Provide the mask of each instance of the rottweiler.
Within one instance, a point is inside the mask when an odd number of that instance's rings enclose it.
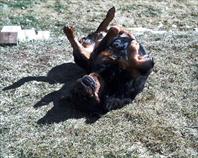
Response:
[[[113,26],[108,29],[109,24],[113,19],[115,15],[115,9],[113,6],[107,13],[106,17],[95,31],[87,36],[82,38],[79,40],[75,37],[74,32],[74,28],[65,26],[63,30],[66,36],[71,44],[73,51],[74,61],[80,66],[86,70],[87,73],[88,74],[77,80],[75,85],[71,93],[71,99],[76,106],[78,108],[83,111],[91,113],[97,113],[102,114],[107,112],[111,110],[119,108],[129,103],[134,99],[137,94],[143,90],[146,80],[152,69],[154,65],[154,61],[146,52],[143,46],[139,43],[137,41],[134,35],[123,28],[118,26]]]

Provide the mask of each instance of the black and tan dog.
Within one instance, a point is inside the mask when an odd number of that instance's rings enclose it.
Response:
[[[76,107],[83,111],[94,113],[104,113],[110,110],[122,107],[124,104],[128,103],[134,99],[137,94],[143,90],[146,80],[152,69],[154,64],[153,60],[145,51],[141,44],[138,43],[133,34],[118,26],[114,26],[109,29],[108,30],[108,26],[113,19],[115,15],[115,9],[113,6],[108,12],[105,18],[99,26],[96,31],[83,38],[79,40],[75,37],[74,33],[74,29],[71,27],[64,27],[64,32],[70,42],[73,49],[73,54],[75,62],[80,66],[86,70],[88,74],[77,80],[76,84],[73,88],[71,98]]]

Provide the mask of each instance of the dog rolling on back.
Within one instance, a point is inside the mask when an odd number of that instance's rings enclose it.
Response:
[[[75,85],[71,93],[71,99],[76,106],[78,108],[83,111],[91,113],[98,113],[102,114],[114,109],[120,108],[129,103],[134,99],[137,94],[143,90],[146,81],[154,65],[154,61],[146,52],[141,44],[139,44],[133,34],[130,33],[121,27],[115,26],[108,29],[108,26],[113,19],[115,15],[115,9],[113,6],[108,12],[105,18],[99,26],[97,30],[86,37],[83,38],[78,41],[74,34],[74,29],[71,27],[64,27],[64,32],[70,42],[73,49],[73,53],[75,62],[80,66],[86,70],[88,74],[77,80]]]

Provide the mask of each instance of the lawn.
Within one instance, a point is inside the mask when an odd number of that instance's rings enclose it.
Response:
[[[67,1],[59,0],[34,0],[30,1],[22,0],[0,0],[0,26],[14,24],[20,25],[25,29],[34,27],[38,30],[51,30],[51,39],[47,41],[32,41],[20,43],[16,46],[8,47],[0,47],[0,120],[0,157],[4,158],[11,157],[35,158],[46,157],[78,157],[131,158],[156,158],[172,157],[185,158],[198,158],[198,33],[198,2],[194,0],[181,0],[163,1],[157,0],[117,1],[113,0],[109,1],[71,0]],[[67,95],[73,82],[85,72],[72,63],[72,49],[62,32],[62,26],[67,25],[74,25],[79,36],[85,35],[96,28],[108,9],[113,6],[117,8],[116,18],[113,23],[122,25],[131,30],[142,27],[160,31],[147,32],[133,31],[138,39],[155,58],[155,67],[148,80],[144,91],[138,95],[132,103],[118,110],[111,111],[98,120],[91,120],[71,107],[69,103],[57,103],[56,93],[61,92]],[[5,87],[21,79],[21,84],[10,90],[1,91]],[[34,79],[42,79],[42,82],[30,81]],[[40,104],[39,108],[33,107]]]

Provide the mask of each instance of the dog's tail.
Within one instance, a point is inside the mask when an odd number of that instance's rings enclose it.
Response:
[[[3,91],[17,88],[21,86],[27,82],[34,81],[43,82],[47,82],[51,84],[57,83],[53,80],[52,80],[45,76],[27,76],[29,77],[25,77],[19,80],[11,85],[6,87],[2,89]]]

